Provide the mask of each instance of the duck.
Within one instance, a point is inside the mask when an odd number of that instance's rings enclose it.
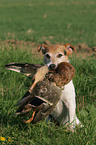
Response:
[[[60,99],[63,87],[70,82],[73,78],[75,73],[75,69],[70,63],[66,62],[63,62],[59,64],[55,70],[49,70],[47,65],[42,66],[42,65],[23,63],[24,64],[18,63],[13,63],[5,65],[6,68],[23,74],[29,77],[32,77],[32,85],[28,91],[25,94],[16,104],[16,106],[19,106],[15,114],[19,114],[19,116],[27,115],[28,113],[32,111],[33,112],[31,118],[27,119],[29,120],[24,120],[23,119],[24,123],[28,123],[33,122],[31,123],[35,124],[43,120],[47,117],[54,111],[55,107]]]

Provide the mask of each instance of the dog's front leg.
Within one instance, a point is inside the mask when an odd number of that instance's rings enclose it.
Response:
[[[76,106],[74,98],[73,99],[72,98],[70,99],[71,96],[69,97],[67,96],[67,98],[64,100],[64,103],[66,106],[68,110],[68,121],[71,124],[72,123],[72,126],[76,125],[74,124],[74,119],[75,119],[75,106]],[[74,125],[73,125],[74,124]]]
[[[63,101],[66,106],[68,110],[68,113],[69,117],[68,115],[68,121],[69,123],[73,123],[75,126],[74,121],[76,115],[75,114],[76,103],[75,102],[75,91],[74,86],[72,80],[71,82],[67,84],[62,92],[62,96],[61,97],[62,103]]]
[[[64,102],[68,110],[68,120],[70,124],[71,122],[71,125],[74,129],[76,125],[80,125],[82,127],[81,123],[77,117],[76,114],[75,110],[76,108],[75,95],[75,91],[74,86],[72,81],[66,85],[64,90],[62,92],[62,97],[61,95],[62,102]]]
[[[71,102],[70,100],[69,105],[69,123],[73,125],[70,126],[75,127],[75,102]]]
[[[69,108],[69,120],[70,126],[71,128],[75,128],[76,125],[79,125],[80,127],[84,127],[84,124],[83,126],[77,117],[75,111],[76,107],[74,106],[76,106],[75,102],[73,103],[72,101],[72,105],[70,101]]]

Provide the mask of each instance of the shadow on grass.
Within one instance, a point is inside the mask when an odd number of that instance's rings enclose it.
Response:
[[[18,126],[18,129],[20,130],[24,129],[22,130],[27,130],[28,128],[28,124],[23,123],[23,118],[19,117],[20,116],[15,116],[12,114],[2,114],[4,113],[0,114],[0,124],[3,126],[7,127],[8,125],[11,126]]]

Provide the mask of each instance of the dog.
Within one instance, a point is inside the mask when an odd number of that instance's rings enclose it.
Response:
[[[6,68],[10,70],[11,70],[24,74],[28,76],[30,76],[30,73],[34,75],[33,79],[34,81],[34,82],[29,90],[30,93],[35,86],[37,82],[42,81],[49,69],[50,70],[55,70],[58,66],[60,63],[65,62],[69,62],[68,57],[70,55],[75,51],[76,51],[75,47],[68,43],[63,46],[59,45],[52,45],[48,46],[47,44],[41,44],[38,49],[38,51],[39,53],[41,49],[44,56],[44,61],[45,65],[38,65],[23,63],[25,64],[17,63],[13,63],[5,65]],[[71,129],[75,128],[76,125],[80,125],[80,127],[84,127],[81,123],[77,117],[75,112],[76,108],[75,94],[75,90],[72,79],[69,83],[62,87],[62,91],[59,102],[57,104],[54,111],[51,115],[49,115],[48,119],[51,120],[55,119],[57,123],[62,125],[70,123],[69,124]],[[33,68],[32,70],[30,69]]]
[[[63,87],[61,96],[59,101],[55,108],[54,112],[51,114],[51,118],[49,117],[50,119],[53,118],[60,124],[62,125],[67,124],[69,123],[71,127],[71,128],[75,128],[76,125],[80,125],[82,127],[81,123],[77,117],[76,114],[75,110],[76,110],[75,92],[75,90],[72,79],[68,84]],[[62,62],[69,62],[68,57],[70,55],[74,52],[72,51],[76,51],[75,47],[68,43],[63,46],[59,45],[51,45],[49,46],[45,44],[40,45],[38,49],[38,52],[40,52],[40,50],[41,50],[44,56],[44,61],[45,65],[47,65],[49,69],[51,69],[53,70],[57,68],[58,64],[60,64]]]

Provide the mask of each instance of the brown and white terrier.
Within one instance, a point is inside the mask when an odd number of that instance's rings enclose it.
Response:
[[[70,81],[67,85],[66,84],[62,90],[62,93],[59,101],[55,108],[54,112],[51,115],[55,120],[61,124],[64,124],[69,122],[70,123],[72,128],[75,128],[76,125],[80,125],[82,127],[81,123],[77,117],[76,116],[75,110],[76,108],[75,93],[75,89],[73,83],[73,81]],[[40,45],[38,49],[38,53],[41,49],[44,56],[44,62],[49,68],[53,70],[57,68],[58,64],[60,64],[62,62],[69,62],[68,57],[69,55],[73,53],[73,51],[76,51],[75,47],[68,43],[63,46],[59,45],[52,45],[48,46],[45,44]]]
[[[44,56],[44,61],[45,65],[44,66],[40,65],[28,64],[29,63],[24,64],[18,63],[12,63],[5,65],[6,68],[10,70],[11,70],[24,74],[28,76],[30,76],[32,75],[35,81],[34,82],[31,87],[29,91],[31,94],[32,89],[35,87],[36,83],[43,80],[46,74],[49,70],[55,70],[58,66],[60,63],[65,62],[69,62],[68,57],[70,55],[74,52],[72,51],[76,51],[75,47],[68,43],[63,46],[59,45],[51,45],[49,46],[45,44],[40,45],[38,49],[38,51],[39,53],[41,49]],[[72,128],[75,128],[76,125],[80,125],[82,127],[81,123],[77,117],[76,116],[75,110],[76,108],[75,94],[75,90],[72,79],[70,82],[62,87],[62,91],[59,102],[57,104],[54,111],[50,116],[49,119],[53,119],[54,118],[58,123],[63,125],[64,124],[69,123]]]

